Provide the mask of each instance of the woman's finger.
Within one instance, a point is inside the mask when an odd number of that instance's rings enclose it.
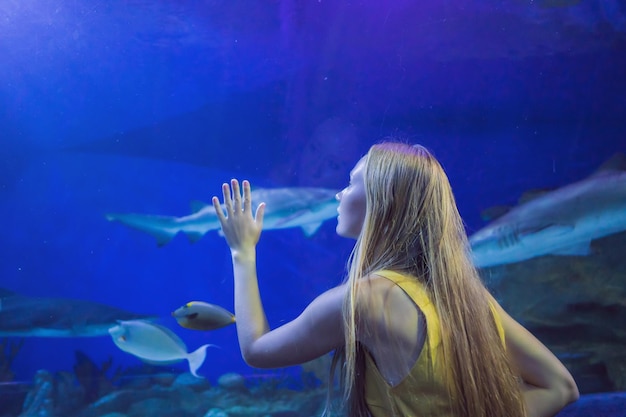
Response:
[[[261,202],[257,208],[255,215],[255,221],[260,230],[263,226],[263,221],[265,208],[266,204],[263,202],[262,204]]]
[[[234,200],[233,208],[234,212],[239,212],[242,210],[241,199],[241,193],[239,185],[239,183],[236,179],[232,179],[231,182],[233,200]]]
[[[223,224],[226,220],[223,209],[220,204],[218,197],[214,196],[212,197],[212,201],[217,217],[221,224]]]
[[[251,189],[249,181],[245,180],[242,183],[243,187],[244,207],[244,211],[247,212],[251,213]]]
[[[225,182],[222,186],[222,188],[224,203],[226,210],[228,216],[232,215],[233,211],[231,196],[231,191],[229,185]]]

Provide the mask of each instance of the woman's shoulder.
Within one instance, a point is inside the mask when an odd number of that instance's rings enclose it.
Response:
[[[383,311],[391,313],[395,311],[405,311],[408,309],[415,310],[415,304],[413,295],[414,291],[407,287],[406,283],[416,282],[416,278],[407,275],[392,271],[378,271],[370,273],[358,281],[356,295],[358,302],[356,304],[361,306],[359,309],[363,314],[368,315],[372,314],[380,316],[380,312]]]
[[[367,277],[371,279],[382,278],[393,281],[393,282],[410,281],[416,280],[416,277],[408,273],[395,270],[387,269],[379,269],[381,270],[376,270],[370,273]]]
[[[397,287],[411,296],[418,296],[422,299],[426,294],[426,290],[423,281],[414,275],[406,272],[391,270],[377,270],[368,275],[365,282],[371,282],[376,284],[380,288],[384,288]]]

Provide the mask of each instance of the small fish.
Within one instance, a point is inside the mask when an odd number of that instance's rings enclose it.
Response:
[[[185,360],[189,362],[190,373],[196,377],[201,378],[196,372],[204,362],[207,348],[215,345],[206,344],[191,353],[187,353],[187,347],[179,337],[170,330],[162,326],[142,320],[131,320],[127,321],[119,321],[118,325],[111,327],[108,331],[117,347],[123,351],[133,355],[148,363],[159,365],[165,365]]]
[[[235,323],[235,316],[227,310],[219,306],[199,301],[192,301],[175,310],[172,315],[182,327],[195,330],[213,330],[221,328],[231,324]]]

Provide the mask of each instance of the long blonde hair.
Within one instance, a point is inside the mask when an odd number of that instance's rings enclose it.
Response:
[[[439,163],[424,147],[393,142],[385,142],[372,147],[365,158],[364,175],[367,204],[364,224],[348,263],[349,270],[346,281],[349,288],[344,305],[345,346],[335,354],[336,362],[343,359],[342,380],[343,392],[350,416],[359,417],[368,415],[364,399],[364,372],[363,347],[359,344],[356,320],[356,284],[359,279],[377,270],[387,269],[402,272],[421,280],[436,308],[441,326],[444,365],[447,373],[448,389],[452,408],[459,417],[518,417],[526,416],[520,388],[494,323],[486,291],[469,256],[469,246],[464,228],[447,176]]]

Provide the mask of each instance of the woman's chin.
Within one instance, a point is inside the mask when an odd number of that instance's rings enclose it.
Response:
[[[358,237],[358,235],[356,235],[347,231],[338,224],[336,228],[336,234],[341,237],[351,239],[357,239]]]

